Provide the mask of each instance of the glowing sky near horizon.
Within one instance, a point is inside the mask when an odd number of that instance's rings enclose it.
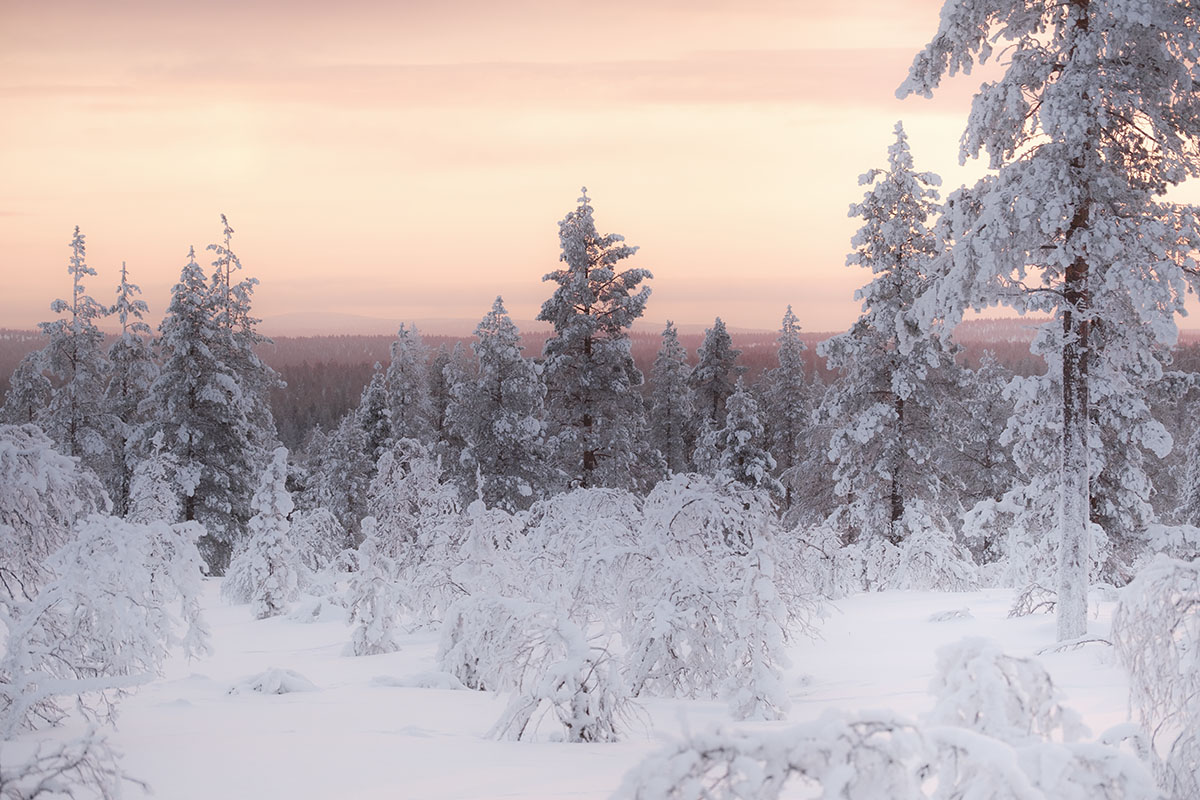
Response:
[[[642,249],[630,264],[654,271],[647,319],[698,323],[719,315],[734,326],[773,328],[790,302],[807,330],[839,330],[860,313],[852,293],[868,276],[843,265],[855,225],[846,208],[862,196],[857,175],[884,162],[894,123],[903,118],[919,168],[940,172],[951,189],[982,170],[958,167],[958,143],[978,76],[955,79],[934,101],[893,97],[913,56],[935,31],[940,0],[563,2],[456,0],[242,3],[0,0],[0,268],[7,278],[0,299],[0,327],[25,327],[50,317],[49,301],[70,295],[67,243],[76,224],[87,236],[92,296],[109,301],[123,259],[158,320],[189,249],[218,240],[220,212],[228,215],[246,272],[260,279],[255,311],[262,317],[317,311],[402,319],[480,317],[500,293],[516,318],[531,319],[551,290],[540,278],[558,264],[557,225],[587,184],[600,229],[623,234]]]

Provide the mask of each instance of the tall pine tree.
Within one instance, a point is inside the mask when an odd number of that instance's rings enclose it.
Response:
[[[686,358],[686,352],[679,340],[677,331],[673,323],[668,321],[662,333],[662,342],[653,365],[651,375],[650,445],[661,455],[670,474],[688,472],[696,434],[696,422],[691,390],[688,380],[691,371]]]
[[[544,304],[537,319],[554,324],[554,334],[544,345],[547,404],[555,459],[570,485],[584,487],[606,486],[627,488],[647,485],[653,478],[654,465],[647,465],[640,454],[644,449],[645,422],[642,401],[636,389],[644,381],[632,358],[627,329],[643,314],[651,289],[639,285],[652,274],[641,268],[618,269],[620,262],[634,254],[638,248],[625,244],[623,235],[597,233],[586,187],[577,207],[559,223],[563,268],[547,274],[543,279],[558,284],[552,296]]]
[[[1085,634],[1090,542],[1091,483],[1103,467],[1103,455],[1093,450],[1092,409],[1107,406],[1106,414],[1137,420],[1128,444],[1162,455],[1171,443],[1145,409],[1145,387],[1161,374],[1147,351],[1174,344],[1186,289],[1200,286],[1200,271],[1193,256],[1200,243],[1195,209],[1162,199],[1169,188],[1200,172],[1200,92],[1196,91],[1200,42],[1200,20],[1189,3],[1129,3],[1122,0],[954,0],[945,4],[937,34],[918,56],[898,94],[931,96],[943,78],[990,58],[997,43],[1005,48],[1005,74],[979,89],[962,143],[962,159],[987,151],[992,174],[949,198],[948,236],[954,243],[925,306],[924,321],[957,323],[965,309],[1002,302],[1017,310],[1050,314],[1054,319],[1038,344],[1051,366],[1046,376],[1058,421],[1054,491],[1058,499],[1058,638],[1071,639]],[[1096,322],[1109,333],[1097,336]]]
[[[742,353],[733,347],[731,338],[723,321],[717,316],[712,327],[706,330],[705,338],[698,351],[698,361],[690,376],[690,383],[694,391],[694,401],[697,412],[705,417],[715,430],[724,426],[726,401],[733,392],[740,371],[736,364],[737,357]]]

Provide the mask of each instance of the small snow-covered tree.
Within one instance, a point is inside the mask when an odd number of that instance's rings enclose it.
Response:
[[[0,425],[0,598],[31,599],[46,577],[42,565],[51,554],[69,542],[74,524],[86,515],[106,509],[107,502],[102,486],[94,474],[80,467],[78,461],[55,451],[53,442],[35,425]]]
[[[801,338],[798,320],[789,304],[782,320],[777,347],[778,366],[767,373],[763,408],[767,433],[767,446],[776,463],[775,474],[785,487],[784,509],[792,505],[795,485],[804,480],[802,450],[809,445],[807,439],[812,427],[812,390],[807,378],[803,354],[807,347]]]
[[[363,444],[365,457],[371,466],[371,473],[373,477],[375,466],[382,454],[390,447],[393,437],[385,374],[380,363],[376,361],[371,379],[362,391],[357,409],[353,412],[364,439]]]
[[[965,310],[1003,303],[1021,313],[1029,311],[1052,315],[1047,337],[1039,342],[1048,356],[1047,380],[1053,383],[1060,426],[1052,491],[1059,502],[1055,535],[1057,539],[1058,638],[1070,641],[1086,631],[1092,481],[1094,474],[1092,411],[1108,405],[1125,417],[1144,419],[1145,386],[1159,377],[1146,351],[1174,343],[1186,291],[1200,285],[1195,255],[1200,239],[1194,208],[1161,199],[1170,187],[1200,172],[1200,98],[1193,88],[1200,42],[1200,22],[1185,4],[1154,3],[1131,6],[1122,0],[1037,1],[975,0],[946,3],[935,37],[917,56],[898,94],[931,96],[942,80],[991,57],[997,46],[1005,48],[1004,75],[980,87],[962,143],[961,158],[976,157],[986,149],[992,173],[948,199],[947,239],[954,243],[938,268],[939,278],[921,303],[923,321],[956,324]],[[1169,445],[1156,425],[1140,424],[1129,432],[1135,445],[1160,455]],[[1119,335],[1117,347],[1105,332]]]
[[[65,455],[80,457],[82,466],[90,469],[107,482],[114,465],[112,443],[117,424],[104,402],[109,366],[102,349],[104,338],[96,323],[108,314],[108,309],[86,294],[84,279],[97,274],[86,262],[85,238],[77,225],[71,243],[72,252],[68,268],[73,280],[72,301],[56,300],[51,306],[53,312],[67,316],[38,325],[48,339],[45,349],[45,364],[52,377],[53,389],[49,405],[38,422]]]
[[[180,482],[176,475],[178,466],[170,452],[163,449],[161,432],[151,439],[149,453],[137,463],[132,472],[126,518],[132,522],[147,523],[155,521],[171,522],[180,518],[182,504],[176,487]]]
[[[454,383],[446,413],[448,429],[465,443],[459,464],[465,474],[478,474],[480,498],[488,505],[515,512],[526,508],[547,493],[552,482],[546,443],[543,401],[546,392],[538,366],[522,356],[519,333],[504,307],[500,297],[474,331],[478,340],[472,345],[478,360],[478,372]]]
[[[234,603],[250,603],[252,612],[257,619],[277,616],[287,611],[289,603],[298,596],[302,567],[300,556],[291,535],[289,516],[295,507],[286,486],[288,450],[280,446],[275,450],[271,463],[263,475],[251,503],[254,514],[249,523],[249,533],[244,547],[236,551],[222,582],[222,593]]]
[[[724,426],[727,399],[735,390],[735,382],[741,371],[735,364],[741,351],[732,347],[732,340],[723,321],[717,316],[712,327],[706,330],[704,341],[698,350],[698,361],[689,376],[689,382],[693,390],[696,411],[718,429]]]
[[[434,421],[434,411],[430,392],[428,368],[428,352],[415,325],[407,327],[402,323],[391,346],[391,359],[385,375],[385,390],[393,439],[408,438],[428,443],[432,437]]]
[[[715,444],[718,455],[718,468],[736,480],[749,486],[764,489],[778,497],[783,494],[783,486],[772,474],[776,465],[773,457],[766,447],[764,427],[759,417],[758,404],[739,378],[734,391],[726,401],[725,425],[715,434]]]
[[[626,244],[621,234],[598,235],[585,188],[578,207],[559,222],[563,268],[549,273],[542,279],[558,284],[553,296],[544,303],[537,319],[554,325],[554,334],[546,342],[543,350],[549,427],[557,463],[571,486],[639,487],[646,483],[651,471],[640,459],[645,433],[644,409],[637,389],[644,380],[631,355],[628,329],[643,313],[651,289],[638,286],[651,275],[648,270],[634,268],[618,271],[619,263],[635,254],[637,248]]]
[[[363,539],[357,550],[357,569],[352,573],[347,593],[347,606],[350,610],[352,622],[355,626],[348,652],[357,656],[382,654],[397,651],[400,632],[399,616],[403,600],[397,582],[395,562],[387,555],[385,546],[380,540],[375,518],[367,517],[362,520]]]
[[[45,352],[39,349],[26,354],[18,364],[11,376],[3,405],[0,409],[0,423],[16,425],[35,424],[49,405],[52,389],[50,381],[46,375]]]
[[[357,533],[360,521],[367,513],[368,492],[375,469],[375,462],[370,460],[367,436],[360,424],[358,414],[353,410],[343,416],[337,427],[323,442],[324,447],[308,448],[306,461],[310,473],[309,483],[302,496],[302,505],[306,508],[326,508],[351,535]]]
[[[1160,782],[1172,800],[1200,796],[1200,565],[1159,555],[1123,590],[1113,618],[1112,637],[1117,654],[1130,674],[1130,699],[1156,756]]]
[[[695,436],[696,426],[691,390],[688,381],[690,373],[685,350],[679,341],[678,333],[673,323],[668,321],[662,333],[662,342],[653,365],[651,375],[651,406],[649,416],[649,443],[663,456],[668,473],[682,473],[688,470]]]
[[[121,333],[107,351],[110,370],[105,399],[109,412],[115,416],[117,422],[112,443],[114,466],[106,486],[114,505],[114,514],[124,515],[128,508],[132,475],[135,469],[136,455],[129,446],[138,426],[144,421],[138,409],[159,371],[150,345],[151,329],[143,320],[143,315],[149,312],[147,304],[137,296],[142,292],[138,286],[129,282],[126,266],[122,261],[121,278],[113,310],[121,325]]]
[[[906,507],[919,499],[934,509],[942,485],[934,463],[930,417],[936,405],[934,371],[952,368],[951,356],[935,334],[921,332],[910,312],[912,304],[926,286],[929,266],[940,245],[929,226],[937,210],[938,175],[916,172],[903,127],[897,123],[886,169],[874,169],[860,177],[860,184],[871,184],[861,203],[851,205],[850,214],[865,221],[852,240],[853,250],[846,265],[870,268],[875,278],[855,294],[863,303],[863,314],[848,331],[819,344],[818,351],[840,375],[826,394],[822,412],[834,427],[828,453],[833,462],[837,495],[842,499],[832,521],[854,540],[885,538],[894,545],[903,540]]]

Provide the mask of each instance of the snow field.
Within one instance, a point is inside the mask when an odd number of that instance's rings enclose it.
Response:
[[[503,712],[507,699],[494,693],[421,687],[451,684],[449,677],[435,672],[436,630],[404,635],[399,653],[360,657],[343,655],[352,631],[335,608],[310,624],[285,617],[254,621],[249,606],[231,606],[220,600],[217,581],[205,582],[204,611],[212,630],[213,655],[193,662],[176,656],[167,664],[165,675],[124,700],[112,743],[125,754],[124,769],[151,784],[155,797],[187,800],[213,797],[302,800],[306,798],[407,798],[435,800],[485,798],[605,798],[615,791],[626,771],[682,733],[726,724],[774,730],[817,717],[829,707],[845,711],[887,709],[915,718],[933,707],[928,690],[938,647],[971,635],[996,639],[1008,655],[1027,657],[1055,641],[1052,615],[1007,619],[1011,590],[989,590],[971,593],[889,592],[856,595],[836,603],[820,626],[820,639],[794,641],[788,652],[793,665],[783,675],[793,705],[785,722],[731,723],[726,703],[643,698],[617,744],[568,744],[553,740],[560,726],[548,719],[533,742],[492,741],[484,736]],[[1075,651],[1038,656],[1094,736],[1127,718],[1127,683],[1108,646],[1089,644]],[[314,683],[318,690],[270,696],[231,688],[271,668],[291,669]],[[1113,603],[1092,601],[1089,633],[1106,637]],[[970,616],[934,622],[932,616],[966,607]],[[72,725],[47,734],[68,739],[78,731]],[[131,786],[128,797],[150,796]]]

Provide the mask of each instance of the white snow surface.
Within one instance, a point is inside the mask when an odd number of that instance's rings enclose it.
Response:
[[[555,720],[544,720],[534,741],[495,741],[484,737],[505,709],[507,695],[451,688],[455,682],[432,680],[439,633],[431,629],[402,636],[399,652],[363,657],[343,656],[352,631],[346,621],[328,617],[302,622],[284,616],[255,621],[248,605],[230,606],[219,597],[219,581],[207,580],[203,599],[212,633],[213,656],[191,661],[179,657],[167,663],[165,675],[123,700],[117,729],[107,733],[128,773],[150,784],[156,798],[207,800],[214,797],[294,800],[338,798],[422,798],[607,798],[617,789],[625,772],[687,731],[698,732],[719,726],[771,731],[816,718],[827,708],[849,711],[889,709],[915,719],[931,710],[934,700],[928,692],[939,647],[971,635],[995,639],[1006,654],[1039,660],[1094,736],[1127,719],[1128,681],[1107,645],[1089,644],[1070,652],[1034,655],[1055,642],[1055,618],[1045,615],[1008,619],[1013,591],[997,589],[967,593],[889,592],[856,595],[838,602],[820,626],[820,639],[796,639],[788,649],[792,664],[783,675],[792,704],[786,721],[733,723],[725,702],[643,698],[620,743],[572,744],[554,741]],[[228,692],[231,687],[273,668],[292,670],[312,682],[316,690],[277,695]],[[1114,603],[1094,600],[1089,608],[1089,636],[1107,637]],[[69,739],[83,730],[81,723],[18,738],[14,751],[44,738]],[[970,615],[933,622],[933,617],[970,607]],[[149,797],[138,787],[129,785],[125,798]]]

